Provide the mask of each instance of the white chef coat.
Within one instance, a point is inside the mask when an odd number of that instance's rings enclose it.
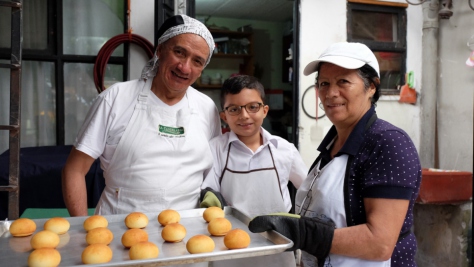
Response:
[[[209,187],[220,192],[220,178],[226,162],[229,143],[232,143],[232,150],[228,160],[227,167],[232,170],[247,171],[263,168],[276,167],[280,178],[280,186],[282,191],[284,203],[288,212],[291,208],[291,201],[287,185],[290,180],[297,189],[306,177],[308,170],[299,153],[293,144],[280,137],[272,135],[261,127],[261,132],[263,139],[263,144],[254,152],[238,139],[235,133],[231,131],[215,138],[210,141],[211,150],[214,160],[214,164],[211,171],[208,174],[201,187],[203,189]],[[268,153],[268,146],[271,146],[274,161],[274,165],[271,158]]]
[[[77,150],[81,151],[95,159],[100,157],[101,167],[104,171],[107,170],[110,161],[132,115],[143,81],[139,80],[133,80],[131,81],[116,83],[98,95],[87,115],[75,141],[74,146]],[[189,86],[186,93],[188,97],[183,97],[182,101],[172,106],[169,106],[161,101],[155,94],[151,93],[148,100],[151,105],[155,105],[161,107],[166,107],[171,113],[178,110],[189,104],[195,107],[199,111],[197,115],[201,126],[200,131],[206,136],[207,141],[221,134],[221,129],[220,118],[215,104],[211,98]],[[144,88],[150,92],[151,85]]]
[[[134,211],[150,212],[171,208],[179,210],[190,209],[197,207],[200,188],[205,171],[212,166],[212,156],[206,138],[200,131],[200,124],[197,118],[199,111],[192,105],[192,101],[187,101],[188,105],[175,112],[170,112],[167,108],[151,105],[148,100],[153,93],[149,89],[153,80],[141,83],[142,89],[137,99],[133,114],[117,147],[108,167],[104,172],[106,186],[97,205],[96,214],[107,214],[128,213]]]

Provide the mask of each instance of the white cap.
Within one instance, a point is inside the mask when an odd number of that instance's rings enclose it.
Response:
[[[304,75],[308,75],[316,72],[320,62],[326,62],[334,64],[347,69],[357,69],[367,64],[373,68],[377,73],[380,78],[379,65],[377,59],[374,54],[365,44],[360,43],[342,42],[331,44],[322,54],[321,54],[317,60],[311,62],[305,67],[304,71]]]

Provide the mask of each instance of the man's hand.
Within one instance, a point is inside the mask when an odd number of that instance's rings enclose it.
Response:
[[[255,217],[249,224],[249,230],[252,232],[257,233],[270,230],[274,230],[282,234],[293,241],[294,245],[291,250],[301,249],[317,257],[318,261],[318,266],[323,266],[326,258],[329,254],[334,233],[335,225],[332,221],[326,221],[316,218],[301,217],[298,215],[291,214],[291,216],[285,215],[268,215]]]
[[[207,188],[201,191],[200,198],[201,204],[200,202],[200,207],[202,208],[215,207],[220,207],[222,210],[227,204],[225,200],[222,195],[218,192],[209,187],[207,187]]]

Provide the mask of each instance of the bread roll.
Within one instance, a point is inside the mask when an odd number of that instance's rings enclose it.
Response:
[[[30,254],[28,258],[28,266],[33,267],[54,267],[59,265],[61,261],[61,256],[57,249],[50,248],[38,248],[40,249],[33,250]]]
[[[172,223],[167,225],[166,225],[163,229],[161,233],[162,238],[166,241],[169,242],[178,242],[182,241],[185,237],[187,232],[184,226],[178,223]]]
[[[141,242],[131,246],[131,247],[129,251],[129,256],[131,260],[148,259],[157,258],[159,254],[159,250],[157,246],[153,243],[149,242]]]
[[[112,258],[113,254],[112,249],[108,246],[104,244],[94,244],[87,246],[83,251],[81,256],[83,264],[96,264],[105,263],[109,262]]]
[[[16,220],[11,223],[9,230],[12,236],[16,237],[20,237],[32,235],[36,230],[36,224],[33,220],[26,218],[20,218]]]
[[[149,241],[148,240],[148,233],[144,230],[134,228],[136,229],[130,229],[125,232],[122,236],[122,237],[121,241],[124,247],[129,248],[135,244],[141,242]]]
[[[94,215],[89,217],[84,221],[83,226],[86,231],[89,231],[95,228],[102,227],[106,227],[108,226],[108,222],[106,218],[100,215]]]
[[[221,208],[217,207],[208,207],[210,208],[206,208],[206,209],[203,213],[203,217],[206,222],[210,222],[212,219],[217,218],[221,218],[225,217],[225,213],[224,212]]]
[[[100,228],[95,228],[89,231],[86,235],[86,241],[88,245],[95,244],[106,244],[106,245],[110,244],[113,239],[113,234],[108,228],[102,227],[98,227]]]
[[[70,224],[68,220],[64,218],[58,217],[54,217],[56,218],[52,218],[45,222],[43,227],[45,231],[46,230],[49,230],[54,232],[57,234],[62,234],[66,233],[69,229],[70,228]]]
[[[139,212],[133,212],[128,215],[127,216],[124,221],[126,226],[131,229],[132,228],[142,228],[146,227],[149,221],[147,216],[143,213]]]
[[[166,226],[167,224],[174,223],[179,223],[180,219],[180,215],[177,211],[170,209],[166,210],[163,210],[158,216],[158,221],[162,226]]]
[[[46,248],[56,248],[58,245],[60,241],[59,235],[51,231],[47,230],[42,230],[37,233],[31,238],[30,243],[33,249]]]
[[[230,231],[225,235],[224,240],[224,245],[229,249],[238,249],[245,248],[249,246],[251,240],[250,237],[246,231],[237,228]]]
[[[211,235],[218,236],[223,236],[229,232],[232,228],[232,225],[228,219],[224,218],[215,218],[209,222],[208,226],[208,230]]]
[[[209,236],[203,235],[196,235],[192,237],[191,237],[186,244],[186,249],[187,249],[189,253],[193,254],[202,253],[212,252],[215,248],[215,244],[213,240]]]

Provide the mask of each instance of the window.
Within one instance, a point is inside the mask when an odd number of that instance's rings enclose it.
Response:
[[[93,100],[97,95],[93,79],[93,68],[95,57],[104,43],[111,38],[126,31],[126,0],[23,0],[23,21],[21,115],[21,147],[72,144]],[[104,83],[109,84],[126,79],[128,60],[127,48],[125,43],[117,48],[110,59],[106,71]],[[0,7],[0,63],[10,63],[11,29],[10,15],[11,7]],[[1,69],[0,74],[0,115],[9,113],[9,91],[10,75],[8,69]],[[0,154],[8,148],[8,131],[0,131]],[[0,125],[9,125],[7,114],[0,118]]]
[[[406,11],[404,7],[390,6],[383,6],[368,4],[348,3],[348,18],[347,23],[348,37],[348,41],[364,43],[373,51],[379,62],[381,79],[381,93],[386,95],[395,94],[399,94],[398,87],[405,82],[406,62]]]

